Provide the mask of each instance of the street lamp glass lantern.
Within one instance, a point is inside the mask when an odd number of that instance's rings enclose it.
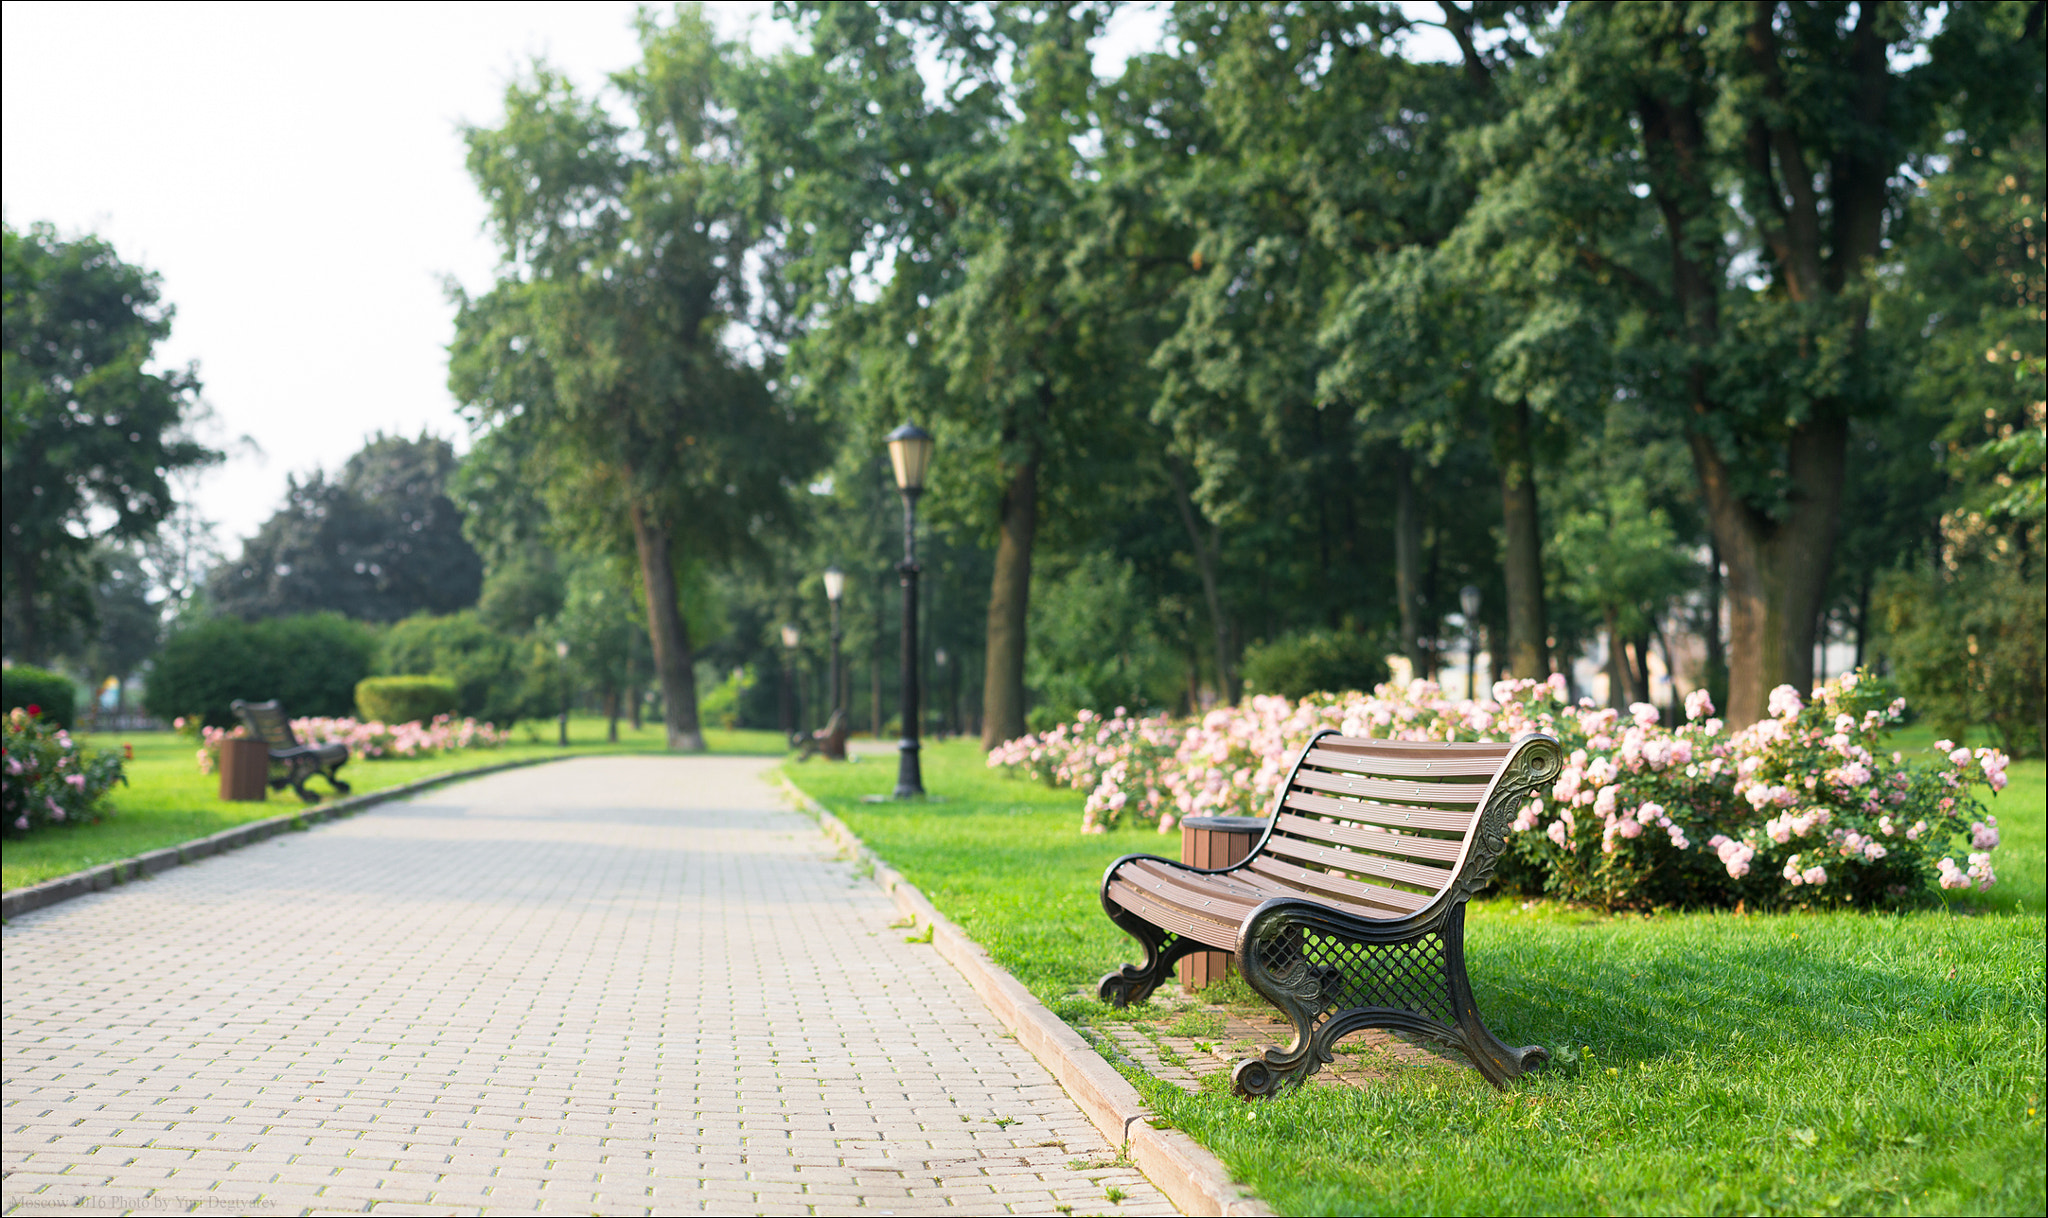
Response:
[[[834,565],[827,568],[823,574],[824,587],[829,601],[838,602],[843,594],[845,583],[845,573]]]
[[[1478,617],[1482,602],[1482,595],[1480,589],[1472,585],[1468,585],[1460,590],[1460,601],[1464,616],[1469,623]]]
[[[934,439],[930,434],[914,424],[906,423],[888,435],[887,441],[896,480],[900,490],[913,493],[923,490],[926,471],[935,443]]]
[[[784,624],[781,628],[780,634],[782,643],[786,648],[793,649],[797,647],[800,640],[800,631],[795,625]]]

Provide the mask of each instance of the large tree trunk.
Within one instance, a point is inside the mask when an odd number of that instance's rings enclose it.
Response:
[[[1710,550],[1706,600],[1708,613],[1705,640],[1706,666],[1699,685],[1708,691],[1718,711],[1726,712],[1728,667],[1726,651],[1722,635],[1722,612],[1724,596],[1720,550],[1717,543],[1710,543]]]
[[[1617,614],[1613,605],[1605,606],[1603,622],[1606,644],[1605,672],[1608,679],[1607,706],[1618,709],[1625,709],[1630,701],[1629,683],[1626,664],[1622,652],[1623,644],[1617,627]]]
[[[1727,567],[1727,598],[1729,614],[1729,723],[1738,727],[1765,717],[1770,689],[1789,684],[1804,698],[1812,685],[1816,616],[1823,600],[1838,529],[1846,459],[1847,424],[1837,413],[1818,418],[1795,431],[1788,444],[1788,480],[1792,489],[1789,512],[1776,522],[1750,508],[1735,489],[1730,471],[1708,438],[1695,432],[1690,441],[1696,468],[1705,491],[1716,545]]]
[[[16,565],[14,596],[18,607],[14,622],[15,630],[6,643],[16,658],[31,664],[44,663],[40,650],[40,635],[36,628],[37,603],[39,584],[33,558],[25,555]]]
[[[988,613],[982,746],[986,750],[1026,733],[1024,676],[1031,560],[1036,520],[1037,458],[1035,452],[1015,467],[1000,504],[1000,527]]]
[[[884,613],[887,597],[887,571],[878,573],[877,595],[875,602],[875,626],[871,654],[870,690],[871,730],[874,740],[882,740],[883,643],[886,636]]]
[[[699,725],[697,698],[694,683],[693,656],[686,623],[681,614],[671,552],[671,536],[668,529],[652,519],[642,505],[635,503],[629,509],[642,576],[655,666],[664,697],[664,719],[667,747],[674,751],[703,752],[706,748]]]
[[[1212,525],[1206,538],[1186,484],[1185,477],[1171,457],[1163,463],[1185,528],[1188,534],[1203,588],[1206,607],[1211,621],[1219,700],[1233,705],[1240,697],[1240,688],[1232,657],[1230,625],[1221,605],[1218,569],[1220,558],[1217,530]]]
[[[1430,651],[1422,634],[1424,617],[1422,555],[1422,527],[1414,491],[1412,460],[1406,449],[1397,453],[1395,532],[1396,584],[1402,652],[1410,659],[1412,676],[1419,678],[1431,675]]]
[[[1529,434],[1530,418],[1526,399],[1498,413],[1495,429],[1496,460],[1501,481],[1504,534],[1503,570],[1507,613],[1506,655],[1496,660],[1496,678],[1505,674],[1541,680],[1549,675],[1540,525]]]
[[[627,700],[632,730],[636,733],[642,729],[642,687],[639,672],[636,639],[629,633],[626,661],[626,673],[625,696]]]

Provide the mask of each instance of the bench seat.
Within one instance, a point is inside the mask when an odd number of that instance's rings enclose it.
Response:
[[[1342,1036],[1369,1027],[1394,1028],[1457,1046],[1497,1087],[1548,1057],[1541,1047],[1510,1048],[1487,1031],[1474,1005],[1464,965],[1464,904],[1491,879],[1515,815],[1560,772],[1563,752],[1554,737],[1534,733],[1500,744],[1404,742],[1345,737],[1325,730],[1306,745],[1249,855],[1227,868],[1203,869],[1154,855],[1126,855],[1107,868],[1100,896],[1107,915],[1144,947],[1146,959],[1103,977],[1098,992],[1115,1006],[1145,999],[1192,951],[1232,952],[1246,981],[1295,1023],[1295,1042],[1240,1063],[1232,1076],[1241,1095],[1264,1095],[1307,1078],[1328,1061]]]

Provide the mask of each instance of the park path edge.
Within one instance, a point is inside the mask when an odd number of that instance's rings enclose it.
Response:
[[[780,772],[779,781],[794,800],[842,847],[872,868],[872,879],[889,894],[901,913],[928,926],[935,949],[962,973],[987,1007],[1056,1078],[1090,1120],[1114,1145],[1126,1148],[1133,1162],[1183,1213],[1192,1215],[1264,1218],[1275,1213],[1238,1181],[1212,1152],[1183,1131],[1154,1127],[1151,1113],[1138,1090],[1069,1025],[1057,1016],[957,925],[940,912],[920,890],[878,856],[833,813]]]
[[[285,832],[305,829],[315,823],[346,817],[380,803],[414,794],[438,785],[512,769],[571,759],[564,756],[521,759],[442,773],[384,789],[307,806],[298,811],[250,822],[206,836],[0,893],[0,921],[88,894],[104,891],[153,876],[167,869],[263,841]]]

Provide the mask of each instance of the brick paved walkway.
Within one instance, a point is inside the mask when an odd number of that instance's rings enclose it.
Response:
[[[834,857],[824,836],[759,779],[767,763],[742,759],[584,759],[486,777],[21,917],[5,927],[0,1022],[4,1022],[4,1212],[60,1211],[662,1213],[1002,1212],[1173,1213],[1171,1205],[1127,1165],[930,946],[906,943],[886,896]]]

